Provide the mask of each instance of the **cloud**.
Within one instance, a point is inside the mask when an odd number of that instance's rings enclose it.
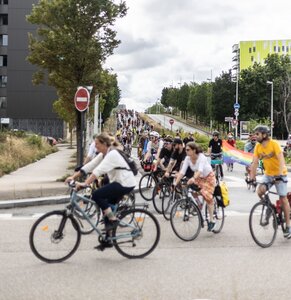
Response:
[[[191,81],[201,82],[206,80],[212,76],[213,80],[224,71],[228,71],[232,66],[232,45],[243,40],[274,39],[290,38],[290,7],[289,0],[281,0],[280,4],[274,0],[246,0],[242,1],[224,0],[207,0],[203,1],[193,0],[185,0],[181,1],[175,0],[126,0],[129,9],[128,14],[123,18],[118,20],[115,27],[118,33],[118,37],[122,42],[120,46],[108,60],[106,66],[112,67],[118,75],[119,85],[122,91],[122,97],[121,102],[127,104],[131,108],[140,108],[144,109],[159,99],[163,87]]]

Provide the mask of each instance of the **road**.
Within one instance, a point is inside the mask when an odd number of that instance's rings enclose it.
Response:
[[[267,249],[260,248],[253,241],[250,235],[248,225],[248,216],[250,209],[257,200],[256,195],[247,189],[243,178],[244,168],[236,164],[233,173],[225,173],[225,180],[229,188],[231,203],[226,209],[225,225],[222,232],[216,235],[203,229],[197,239],[191,242],[182,242],[174,234],[168,221],[157,215],[161,228],[161,238],[157,249],[147,258],[139,260],[129,260],[121,256],[112,248],[100,253],[93,248],[98,244],[96,235],[83,236],[80,247],[73,257],[61,264],[46,264],[35,258],[29,247],[28,236],[33,222],[42,214],[53,209],[62,209],[64,205],[32,207],[4,210],[0,211],[0,299],[146,299],[286,299],[290,299],[289,285],[291,262],[290,241],[285,240],[280,232],[273,246]],[[289,172],[288,190],[291,190],[291,177]],[[143,201],[138,197],[137,202]]]
[[[170,126],[169,120],[172,118],[165,115],[153,114],[149,114],[147,115],[155,121],[155,122],[159,123],[164,127],[168,129],[171,129],[171,124]],[[194,129],[194,128],[176,120],[172,126],[172,130],[174,131],[182,129],[181,128],[186,132],[197,132],[205,135],[205,132],[202,131],[198,129]]]

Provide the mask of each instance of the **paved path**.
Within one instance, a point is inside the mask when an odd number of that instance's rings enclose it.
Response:
[[[72,170],[68,170],[73,153],[75,153],[76,149],[69,149],[67,145],[60,145],[58,152],[51,154],[44,158],[34,163],[28,165],[0,178],[0,200],[21,199],[25,198],[44,197],[55,195],[62,195],[66,193],[67,189],[63,182],[57,182],[56,180],[67,174],[72,173]]]

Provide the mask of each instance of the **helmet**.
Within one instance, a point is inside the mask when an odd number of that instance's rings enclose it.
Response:
[[[215,136],[219,136],[219,132],[217,131],[213,131],[212,135]]]
[[[150,134],[150,136],[155,136],[153,137],[159,138],[160,137],[159,133],[155,131],[151,131]]]
[[[265,134],[267,134],[267,136],[270,132],[270,130],[268,126],[264,125],[258,125],[254,128],[254,132],[259,132]]]

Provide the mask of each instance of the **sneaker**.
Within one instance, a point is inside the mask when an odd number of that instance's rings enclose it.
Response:
[[[111,248],[113,247],[113,243],[108,241],[105,242],[105,241],[101,243],[95,247],[94,248],[100,251],[104,251],[106,247],[107,248]]]
[[[117,227],[118,223],[119,225],[119,220],[115,220],[111,221],[110,220],[106,222],[105,221],[105,226],[104,230],[107,232],[112,230]]]
[[[209,232],[213,232],[215,229],[216,223],[214,222],[209,222],[208,225],[208,230]]]
[[[286,228],[283,234],[284,236],[284,238],[290,239],[291,237],[291,227],[286,227]]]

